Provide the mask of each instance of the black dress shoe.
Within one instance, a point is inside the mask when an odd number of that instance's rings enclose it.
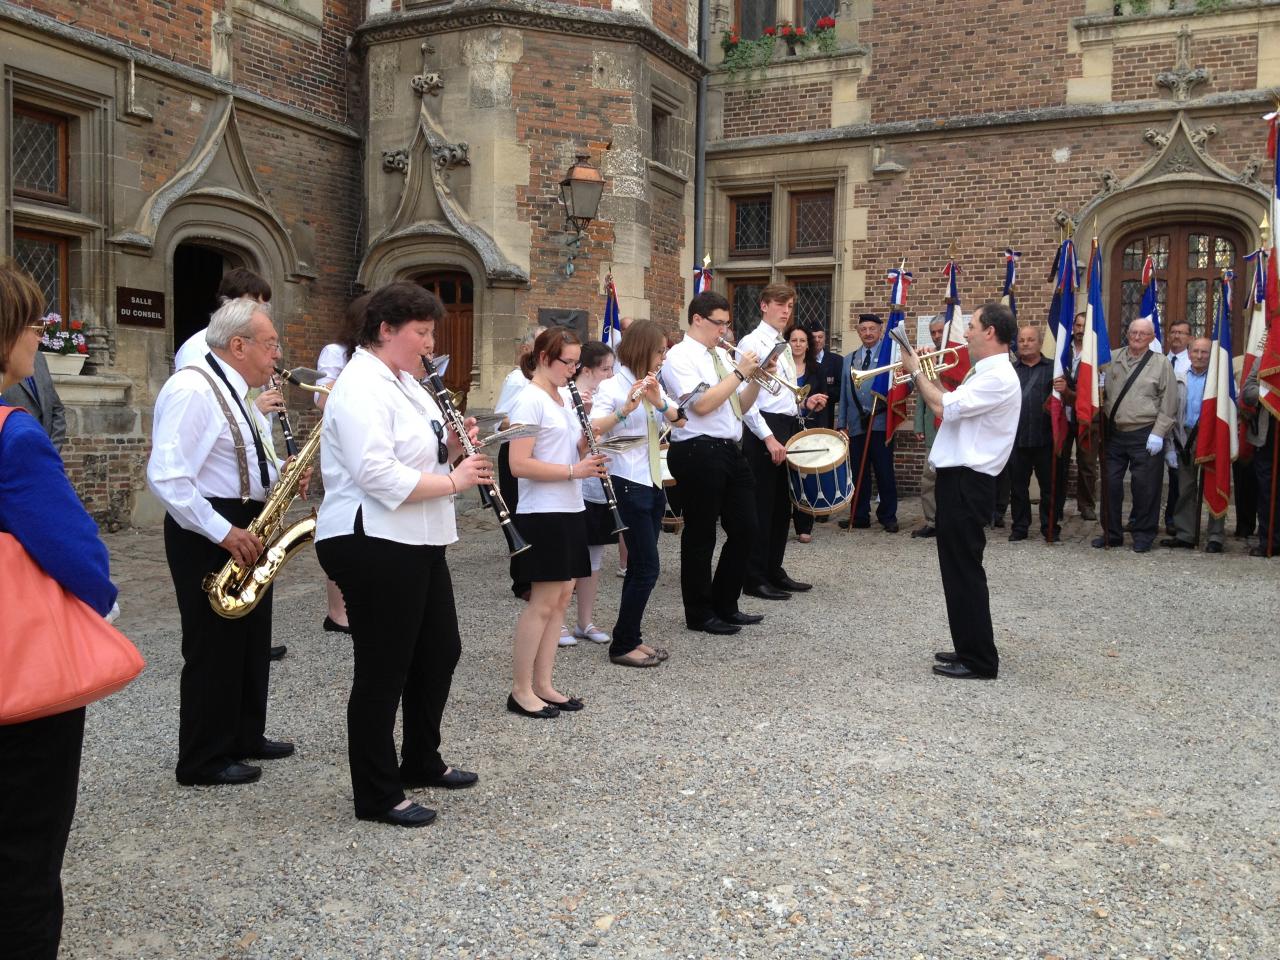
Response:
[[[567,700],[558,702],[544,699],[544,702],[550,706],[563,712],[575,712],[584,709],[584,702],[575,697],[569,697]]]
[[[740,625],[750,625],[759,623],[763,621],[765,615],[757,614],[747,614],[740,611],[737,611],[732,614],[720,618],[726,623]]]
[[[1194,549],[1193,543],[1179,539],[1175,537],[1161,539],[1160,543],[1162,547],[1174,549],[1178,548],[1189,549]]]
[[[870,519],[866,520],[854,520],[851,526],[855,529],[868,529],[870,526]],[[838,521],[838,526],[842,529],[849,529],[851,524],[847,517]]]
[[[343,625],[338,623],[326,615],[322,625],[325,632],[337,632],[347,634],[351,633],[350,625]]]
[[[899,524],[895,521],[889,521],[882,524],[884,531],[890,533],[895,533],[899,532],[900,528]]]
[[[1267,555],[1265,547],[1261,545],[1250,548],[1249,553],[1249,557],[1260,557],[1265,558]]]
[[[1211,541],[1206,544],[1204,553],[1217,554],[1223,553],[1223,545],[1220,543],[1215,541]]]
[[[700,625],[688,625],[688,629],[719,635],[729,635],[738,633],[742,627],[736,624],[729,623],[718,617],[713,616]]]
[[[295,751],[294,743],[282,741],[277,741],[264,738],[261,747],[256,751],[245,755],[247,759],[270,760],[281,759],[292,755]]]
[[[1151,551],[1152,547],[1152,543],[1149,541],[1143,541],[1139,542],[1135,542],[1132,547],[1133,552],[1138,553],[1146,553]]]
[[[550,706],[546,706],[537,710],[526,710],[515,700],[514,696],[509,694],[506,705],[508,711],[514,713],[527,717],[543,719],[559,717],[560,712],[558,708]]]
[[[957,679],[970,679],[995,680],[996,676],[977,673],[971,670],[962,663],[957,661],[948,663],[935,663],[932,668],[933,673],[942,676]]]
[[[992,526],[996,528],[1004,528],[1005,524],[1003,517],[993,517]]]
[[[277,645],[271,647],[269,653],[269,659],[273,661],[281,660],[287,653],[287,645]]]
[[[743,593],[754,598],[779,601],[789,599],[791,595],[787,592],[776,588],[768,584],[761,584],[745,588]]]
[[[393,808],[382,814],[372,815],[356,814],[357,818],[361,820],[379,822],[402,827],[410,828],[423,827],[433,822],[437,815],[435,810],[424,807],[416,803],[411,803],[407,808],[397,810]]]
[[[1110,540],[1103,536],[1093,538],[1090,545],[1095,548],[1102,548],[1105,546],[1118,547],[1123,545],[1123,538],[1111,538]]]
[[[781,576],[771,581],[771,585],[780,590],[790,592],[804,592],[812,589],[813,584],[797,581],[784,574]]]
[[[1026,531],[1013,530],[1008,536],[1008,542],[1014,542],[1023,541],[1029,538]]]
[[[926,525],[913,531],[910,536],[913,538],[931,538],[936,536],[936,528],[932,525],[926,524]]]
[[[215,774],[201,777],[191,778],[178,777],[178,782],[184,786],[207,785],[211,786],[248,784],[256,781],[260,778],[262,771],[261,767],[234,761]]]
[[[424,777],[406,776],[403,772],[401,776],[402,786],[410,788],[422,788],[427,787],[447,789],[462,789],[470,787],[476,784],[479,778],[477,773],[455,769],[451,769],[444,773],[436,776]]]
[[[946,651],[941,651],[934,654],[934,659],[940,663],[958,663],[959,661],[957,653]]]

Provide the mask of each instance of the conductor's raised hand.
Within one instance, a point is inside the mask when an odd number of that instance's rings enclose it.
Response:
[[[229,552],[233,560],[243,568],[249,568],[262,553],[262,543],[260,539],[244,529],[233,526],[221,542],[221,546]]]
[[[451,475],[453,479],[455,487],[458,491],[469,489],[478,485],[491,485],[493,472],[492,461],[484,453],[476,453],[461,460],[454,468]]]

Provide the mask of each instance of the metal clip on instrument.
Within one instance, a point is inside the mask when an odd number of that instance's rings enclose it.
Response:
[[[575,382],[570,379],[567,384],[587,442],[589,452],[594,456],[603,455],[599,447],[582,399]],[[620,534],[628,529],[621,516],[611,478],[606,471],[601,480],[614,525],[613,534]]]

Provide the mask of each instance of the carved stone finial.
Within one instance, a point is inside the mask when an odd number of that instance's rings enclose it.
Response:
[[[1237,182],[1246,185],[1259,185],[1258,175],[1261,169],[1261,161],[1254,159],[1250,161],[1236,178]]]
[[[1155,82],[1158,87],[1169,89],[1172,93],[1175,100],[1181,102],[1189,99],[1194,88],[1210,80],[1210,72],[1203,67],[1191,68],[1191,32],[1189,26],[1184,23],[1177,36],[1177,60],[1174,68],[1169,71],[1163,71],[1157,75]]]
[[[407,175],[409,162],[408,151],[402,150],[382,150],[382,165],[385,172],[398,172]]]
[[[1105,169],[1099,176],[1102,183],[1102,193],[1104,196],[1116,192],[1120,187],[1120,178],[1111,169]]]
[[[1169,143],[1169,137],[1165,134],[1153,128],[1148,128],[1143,135],[1144,140],[1145,140],[1158,150],[1163,149]]]
[[[1218,135],[1219,129],[1216,124],[1211,124],[1194,131],[1190,135],[1191,143],[1202,150],[1209,138]]]
[[[432,147],[432,152],[437,168],[442,170],[458,166],[470,166],[469,145],[465,141],[454,144],[447,143]]]
[[[231,16],[223,11],[214,15],[211,34],[211,71],[214,76],[224,80],[232,78],[233,64],[232,48],[233,26]]]
[[[439,73],[428,71],[428,57],[435,52],[433,47],[427,42],[423,42],[420,48],[422,55],[422,72],[412,77],[411,82],[412,89],[420,96],[428,95],[437,96],[444,86],[444,82]]]

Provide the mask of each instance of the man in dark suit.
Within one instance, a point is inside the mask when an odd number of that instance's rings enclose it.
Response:
[[[66,437],[66,424],[64,407],[55,389],[46,359],[42,352],[36,352],[34,374],[10,387],[0,397],[8,405],[24,408],[34,416],[49,436],[55,448],[61,453]]]
[[[811,415],[810,420],[813,426],[831,428],[834,421],[834,413],[840,397],[841,387],[840,377],[843,361],[842,356],[827,349],[825,328],[815,324],[811,332],[817,373],[810,391],[814,393],[824,393],[827,397],[827,403],[824,409]]]

